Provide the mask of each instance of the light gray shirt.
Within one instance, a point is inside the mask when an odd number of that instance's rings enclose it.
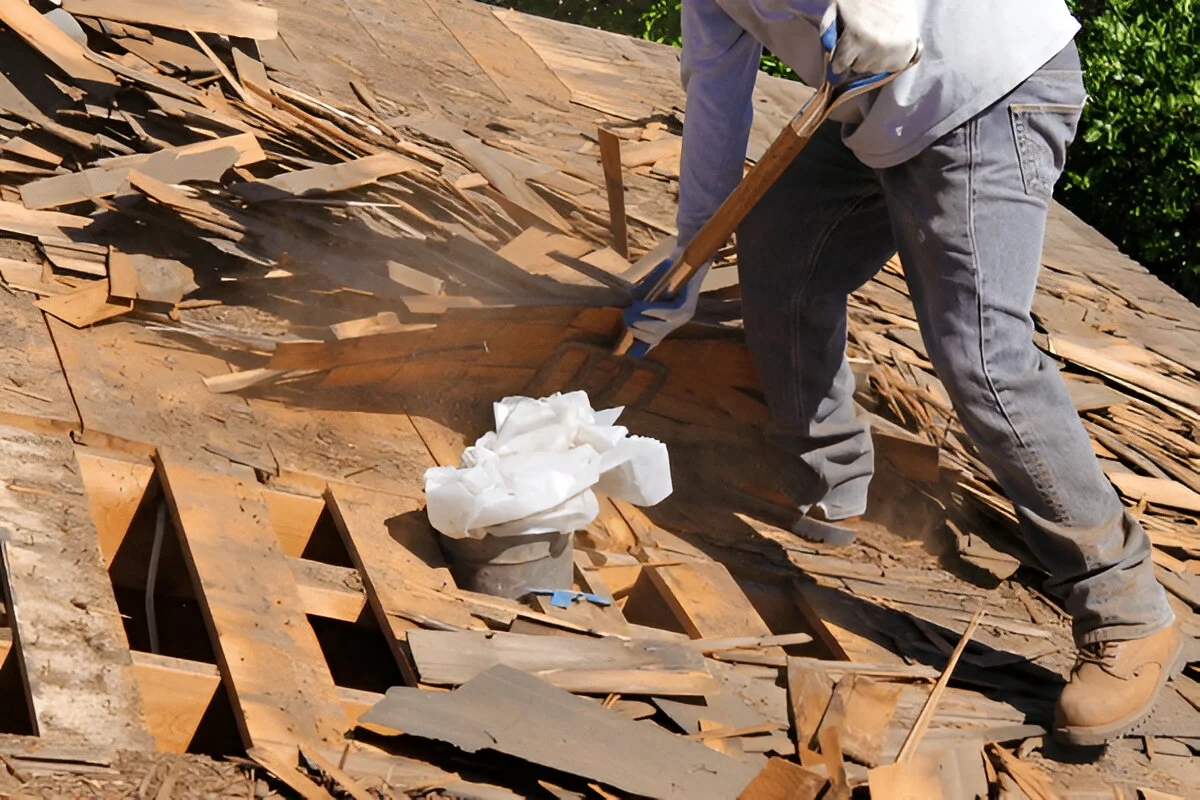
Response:
[[[884,168],[906,161],[1004,96],[1069,44],[1080,27],[1062,0],[912,0],[917,7],[924,50],[921,61],[886,87],[844,107],[836,118],[844,124],[843,139],[861,161],[871,167]],[[816,25],[828,6],[828,0],[682,0],[682,77],[687,99],[677,224],[680,244],[688,243],[740,181],[752,119],[752,95],[763,47],[781,59],[809,86],[818,86],[823,76],[823,58]]]

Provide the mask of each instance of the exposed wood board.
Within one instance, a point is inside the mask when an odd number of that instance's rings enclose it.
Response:
[[[1154,504],[1193,512],[1200,513],[1200,494],[1181,483],[1176,481],[1129,474],[1120,474],[1115,473],[1108,476],[1125,497],[1135,501],[1146,500]]]
[[[627,145],[621,149],[621,163],[623,167],[628,168],[651,165],[666,159],[679,156],[682,148],[682,137],[669,135],[653,141],[639,142]]]
[[[789,659],[787,673],[788,691],[798,755],[802,764],[813,764],[818,762],[815,752],[816,735],[834,692],[834,681],[830,674],[819,667],[807,668],[796,659]]]
[[[31,165],[9,159],[0,159],[0,174],[23,175],[27,175],[37,177],[51,176],[56,174],[56,170],[44,167]]]
[[[289,557],[288,562],[296,581],[306,615],[355,623],[359,621],[367,607],[366,597],[357,571],[353,568],[341,567],[301,558]]]
[[[645,42],[635,42],[619,35],[545,19],[505,9],[494,9],[493,13],[507,26],[524,39],[570,90],[573,103],[629,120],[640,120],[652,115],[657,108],[683,107],[686,98],[678,79],[678,53],[674,48]]]
[[[891,725],[903,687],[851,674],[842,678],[835,690],[820,726],[832,726],[838,730],[842,749],[850,757],[859,763],[871,767],[880,765],[886,736]]]
[[[207,447],[238,451],[253,460],[273,463],[262,429],[254,423],[247,401],[234,394],[215,395],[204,386],[203,378],[230,372],[224,360],[184,349],[173,340],[133,323],[118,321],[80,331],[50,318],[50,330],[65,373],[81,415],[84,443],[144,455],[152,453],[157,446],[180,446],[207,460],[207,467],[218,470],[228,465],[228,459],[208,452]]]
[[[982,753],[978,743],[970,743],[937,751],[920,753],[912,761],[888,765],[870,770],[868,778],[872,800],[956,800],[964,797],[988,797],[988,780],[984,769]]]
[[[146,725],[155,742],[155,749],[161,752],[185,753],[220,686],[221,676],[215,665],[147,653],[134,652],[132,656],[134,669],[146,709]]]
[[[269,511],[252,472],[241,478],[199,470],[169,451],[159,451],[158,458],[165,489],[223,674],[227,679],[244,745],[288,753],[303,743],[340,740],[348,724],[317,640],[305,617],[297,585],[269,522]],[[263,594],[262,586],[270,586],[270,594]]]
[[[242,83],[246,85],[252,85],[264,90],[270,90],[271,82],[267,74],[266,69],[258,56],[257,43],[252,39],[243,38],[233,41],[232,52],[235,68]]]
[[[566,110],[571,93],[526,42],[514,34],[493,16],[487,7],[471,0],[432,0],[428,5],[472,58],[512,103],[521,108],[540,110],[543,104],[559,110]]]
[[[816,800],[827,783],[825,778],[798,765],[780,758],[771,758],[767,764],[751,783],[738,796],[738,800]]]
[[[325,507],[324,501],[320,498],[272,490],[265,490],[264,495],[269,511],[271,523],[286,555],[297,558],[302,557]]]
[[[678,645],[664,642],[627,642],[611,639],[525,635],[499,632],[484,633],[413,630],[408,633],[408,642],[422,682],[443,685],[460,685],[499,663],[534,675],[557,687],[578,693],[606,693],[695,696],[713,692],[718,688],[706,668],[703,656]]]
[[[196,224],[203,224],[204,228],[236,241],[240,240],[247,227],[232,215],[203,199],[189,195],[181,189],[158,180],[134,168],[128,173],[127,180],[131,188],[136,190],[157,203],[179,212],[184,218]]]
[[[476,625],[466,605],[453,594],[441,589],[455,587],[422,514],[418,519],[420,503],[414,499],[382,494],[346,484],[331,484],[326,495],[326,501],[353,561],[361,573],[370,604],[398,663],[410,681],[415,682],[415,673],[406,650],[407,632],[420,620],[433,620],[453,628],[466,629]]]
[[[399,284],[425,295],[439,295],[443,293],[445,282],[441,279],[418,270],[396,261],[388,261],[387,265],[389,278]]]
[[[1118,380],[1121,385],[1137,389],[1139,393],[1159,396],[1173,403],[1174,408],[1182,407],[1194,419],[1200,419],[1200,382],[1194,380],[1189,381],[1171,377],[1141,364],[1131,362],[1122,358],[1121,340],[1110,337],[1085,340],[1071,337],[1051,336],[1051,349],[1058,356],[1091,370]]]
[[[421,497],[423,470],[432,465],[426,448],[405,414],[368,411],[345,410],[345,405],[320,406],[337,402],[339,393],[310,389],[306,394],[312,404],[295,405],[256,398],[249,400],[254,428],[263,434],[281,471],[300,473],[325,480],[344,481],[385,492]],[[313,441],[327,442],[327,446],[313,447]]]
[[[747,703],[735,694],[722,690],[723,693],[693,698],[653,698],[654,704],[688,735],[700,732],[702,719],[730,729],[757,728],[770,721],[765,716],[752,709]]]
[[[53,267],[61,271],[69,271],[100,278],[107,277],[107,248],[82,242],[76,242],[66,239],[60,240],[41,236],[39,243],[44,254]]]
[[[0,20],[32,46],[72,77],[76,85],[99,97],[109,97],[118,87],[117,78],[108,70],[90,61],[84,54],[86,48],[68,35],[23,0],[0,0]]]
[[[258,368],[204,378],[204,384],[214,393],[220,393],[239,392],[245,389],[268,382],[285,374],[281,371]]]
[[[46,739],[68,739],[97,746],[137,750],[151,750],[152,741],[141,721],[142,709],[121,617],[99,551],[82,484],[74,464],[74,448],[70,440],[0,426],[0,444],[6,460],[0,525],[6,530],[0,546],[7,580],[5,602],[21,662],[21,673],[35,719],[36,733]]]
[[[266,40],[276,39],[278,32],[278,13],[274,8],[242,0],[65,0],[63,7],[70,13],[99,18],[144,25],[154,25],[181,30],[190,29],[197,31]]]
[[[382,95],[410,106],[427,105],[417,98],[431,92],[451,92],[459,99],[477,106],[487,107],[506,102],[505,96],[479,65],[466,51],[425,0],[401,0],[400,4],[378,0],[346,0],[354,25],[339,37],[337,55],[346,63],[357,69],[359,79],[370,73],[376,90]],[[337,81],[336,90],[346,90],[346,70],[322,69],[320,65],[309,66],[306,60],[306,65],[323,88]],[[309,51],[293,42],[293,48],[302,60]],[[386,74],[376,66],[381,58],[390,63]],[[363,47],[363,31],[369,31],[370,51]],[[285,35],[293,14],[284,16]],[[432,72],[413,64],[437,65]]]
[[[115,40],[118,46],[146,61],[164,73],[182,72],[188,75],[197,77],[212,74],[215,70],[210,61],[193,47],[177,42],[160,34],[148,41],[135,37],[125,37]],[[102,30],[110,24],[100,21],[93,21],[85,18],[80,20],[82,24],[94,30]]]
[[[264,180],[234,184],[230,189],[248,202],[260,202],[300,197],[319,196],[354,188],[375,182],[384,177],[420,168],[418,162],[390,153],[380,153],[351,161],[287,173]]]
[[[192,270],[181,262],[139,254],[128,254],[113,250],[109,260],[109,291],[112,296],[173,304],[178,303],[185,296],[198,288]]]
[[[83,229],[92,223],[90,218],[60,212],[32,210],[19,203],[0,201],[0,231],[34,237],[45,237],[55,239],[63,239],[68,238],[66,231]]]
[[[330,342],[280,342],[268,366],[273,369],[329,369],[350,364],[403,359],[437,342],[433,350],[443,350],[447,359],[453,357],[455,350],[462,348],[475,359],[484,351],[483,343],[488,341],[488,350],[510,356],[512,365],[539,367],[571,330],[547,325],[461,319],[450,325],[427,331],[411,331]],[[505,363],[497,356],[496,363]]]
[[[77,328],[83,328],[126,313],[133,309],[133,301],[109,297],[107,281],[97,281],[67,294],[36,300],[35,305],[43,311]]]
[[[52,167],[58,166],[63,160],[62,156],[35,143],[24,137],[14,137],[3,144],[0,148],[6,152],[12,153],[28,159],[42,162]]]
[[[154,466],[148,461],[83,447],[76,447],[76,456],[96,530],[101,554],[106,564],[111,564],[154,477]]]
[[[54,277],[49,269],[43,265],[10,259],[0,258],[0,277],[9,288],[21,290],[40,297],[61,295],[70,292],[71,288]]]
[[[207,57],[217,71],[243,102],[250,103],[251,96],[228,67],[213,51],[197,31],[188,27],[187,32],[200,51]]]
[[[651,567],[646,570],[686,631],[694,638],[710,638],[744,636],[767,636],[773,633],[747,599],[724,566],[716,562],[689,562],[673,566]]]
[[[65,434],[79,429],[79,420],[43,315],[26,297],[0,291],[0,314],[4,315],[5,323],[0,341],[0,424],[9,424],[44,433]]]
[[[140,163],[117,166],[98,167],[43,179],[23,185],[20,190],[23,202],[29,209],[45,209],[69,204],[93,198],[108,197],[116,193],[126,184],[128,176],[133,169],[167,183],[182,183],[186,181],[218,181],[224,172],[246,158],[234,143],[228,142],[221,146],[185,152],[183,148],[160,151],[149,156]],[[247,140],[254,143],[253,136]]]
[[[497,665],[451,693],[431,693],[416,689],[392,688],[380,704],[362,716],[363,721],[387,726],[414,736],[446,741],[469,753],[485,749],[494,750],[647,797],[666,798],[735,797],[754,778],[755,768],[721,755],[698,742],[690,741],[647,724],[635,722],[518,671]]]

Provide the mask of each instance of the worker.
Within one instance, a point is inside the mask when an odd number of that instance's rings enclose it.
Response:
[[[798,459],[807,480],[791,488],[799,509],[795,532],[812,540],[847,541],[865,510],[874,461],[868,422],[854,410],[855,381],[847,357],[847,298],[898,252],[926,348],[962,424],[1017,511],[1026,543],[1050,577],[1046,589],[1061,599],[1072,619],[1078,659],[1056,707],[1055,732],[1066,743],[1095,747],[1127,732],[1147,716],[1182,652],[1182,638],[1164,590],[1153,575],[1149,537],[1124,507],[1102,471],[1055,363],[1034,347],[1032,314],[1049,204],[1086,98],[1075,37],[1079,27],[1062,0],[1010,0],[1001,4],[958,0],[835,0],[841,31],[831,64],[838,75],[902,71],[922,43],[923,57],[892,83],[844,107],[827,122],[739,226],[736,232],[745,333],[771,413],[767,436]],[[687,244],[741,180],[752,118],[752,93],[764,47],[814,87],[825,75],[818,26],[831,0],[682,0],[682,78],[687,95],[677,217],[678,243]],[[707,266],[675,297],[663,302],[635,302],[625,313],[633,336],[652,347],[692,317]]]

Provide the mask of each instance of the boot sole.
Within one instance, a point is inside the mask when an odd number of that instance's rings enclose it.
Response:
[[[856,537],[856,531],[836,523],[818,520],[805,516],[795,522],[792,528],[792,532],[810,542],[821,543],[833,546],[845,546],[853,543]]]
[[[1069,745],[1080,747],[1096,747],[1104,745],[1141,725],[1153,712],[1163,688],[1172,677],[1181,670],[1184,653],[1184,640],[1181,635],[1176,649],[1169,662],[1170,667],[1161,672],[1154,691],[1146,704],[1125,718],[1103,726],[1089,727],[1061,727],[1056,724],[1054,734],[1056,739]]]

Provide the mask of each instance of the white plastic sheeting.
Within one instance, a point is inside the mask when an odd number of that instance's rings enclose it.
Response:
[[[554,532],[565,533],[585,528],[599,513],[596,491],[641,506],[651,506],[665,499],[672,491],[668,452],[662,441],[629,435],[627,428],[615,424],[623,408],[593,411],[587,393],[580,391],[543,398],[510,397],[494,404],[495,428],[463,451],[461,468],[433,467],[424,474],[430,524],[446,536],[482,538],[487,533],[503,536]]]

